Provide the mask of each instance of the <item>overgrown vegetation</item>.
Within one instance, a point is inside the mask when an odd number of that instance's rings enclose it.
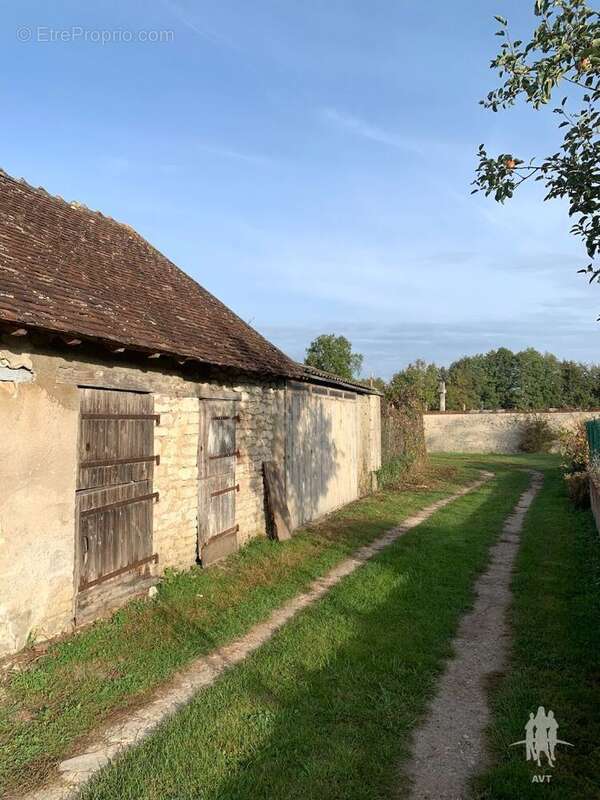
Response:
[[[348,506],[286,542],[255,541],[218,568],[169,575],[153,602],[134,602],[107,621],[99,622],[89,629],[52,646],[46,656],[34,647],[27,657],[40,657],[29,669],[9,676],[0,689],[0,786],[6,789],[25,789],[43,779],[54,762],[66,753],[75,741],[119,709],[134,705],[189,661],[241,635],[361,545],[367,543],[419,509],[444,496],[477,476],[477,471],[466,464],[433,476],[427,487],[401,492],[382,492]]]
[[[560,449],[562,460],[561,466],[568,493],[574,505],[580,508],[586,508],[590,504],[589,487],[589,475],[590,455],[586,427],[584,422],[581,422],[574,427],[560,432]]]
[[[513,633],[512,657],[507,672],[492,689],[493,720],[490,730],[494,766],[477,781],[474,797],[488,800],[523,800],[545,798],[549,800],[580,800],[598,797],[600,766],[598,746],[600,739],[600,691],[599,668],[600,640],[600,545],[592,516],[589,512],[575,510],[567,501],[559,472],[549,469],[540,495],[527,515],[513,583],[514,601],[511,617]],[[560,725],[560,738],[572,743],[574,747],[558,746],[556,767],[540,770],[531,762],[526,762],[521,747],[510,747],[511,743],[524,739],[524,726],[528,718],[540,705],[553,710]],[[541,786],[532,782],[532,774],[552,772],[551,783]]]
[[[381,800],[397,795],[399,766],[407,757],[412,732],[433,692],[460,617],[473,600],[473,580],[486,564],[489,544],[499,536],[504,520],[527,483],[528,475],[516,470],[442,510],[332,589],[320,602],[304,611],[244,663],[233,669],[143,745],[123,758],[83,794],[86,800],[165,798],[215,800],[223,798],[289,800],[324,798],[331,800]]]
[[[557,440],[557,434],[550,424],[545,418],[538,416],[533,416],[525,422],[522,433],[519,447],[522,452],[529,453],[549,453]]]
[[[422,404],[413,391],[407,390],[397,395],[394,399],[387,397],[382,398],[381,416],[382,466],[378,473],[379,486],[383,488],[400,488],[407,480],[412,479],[427,466]]]

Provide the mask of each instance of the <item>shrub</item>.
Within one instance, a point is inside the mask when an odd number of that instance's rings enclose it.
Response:
[[[589,486],[590,455],[585,422],[580,422],[575,427],[562,430],[559,435],[560,451],[562,458],[561,467],[569,496],[574,505],[580,508],[588,507],[590,503]]]
[[[412,469],[414,463],[411,459],[401,456],[384,464],[377,472],[377,484],[380,489],[392,489],[399,488]]]
[[[588,508],[590,504],[589,475],[587,471],[584,472],[577,472],[563,475],[564,477],[569,497],[573,504],[579,508]]]
[[[381,432],[382,436],[382,469],[379,476],[381,486],[393,476],[399,478],[414,470],[418,470],[426,463],[426,454],[422,406],[416,397],[407,391],[401,396],[397,395],[392,398],[387,397],[382,400]]]
[[[559,439],[560,451],[562,458],[562,462],[561,466],[565,474],[570,474],[587,471],[589,467],[590,456],[586,427],[584,422],[580,422],[575,427],[559,431]]]
[[[528,419],[523,430],[519,447],[521,451],[528,453],[546,453],[550,452],[558,437],[546,419],[534,416]]]

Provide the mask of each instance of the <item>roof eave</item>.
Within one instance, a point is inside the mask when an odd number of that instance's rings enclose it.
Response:
[[[183,351],[174,352],[167,349],[145,347],[122,339],[108,336],[94,336],[66,327],[52,327],[16,318],[0,317],[0,333],[6,333],[20,339],[28,333],[32,333],[54,338],[58,337],[65,341],[71,338],[103,347],[112,352],[121,351],[147,357],[174,359],[181,367],[185,364],[195,364],[219,369],[232,370],[245,374],[283,379],[301,379],[301,374],[291,370],[277,370],[264,365],[257,365],[255,369],[234,363],[215,360],[206,360]]]

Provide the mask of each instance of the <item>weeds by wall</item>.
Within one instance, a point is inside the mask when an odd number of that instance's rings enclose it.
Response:
[[[378,473],[379,485],[383,487],[391,486],[397,483],[407,474],[421,468],[426,459],[426,454],[422,407],[416,399],[407,398],[394,403],[383,399],[381,413],[382,451],[382,466]]]
[[[550,453],[556,442],[558,435],[546,418],[533,414],[523,425],[519,447],[520,450],[527,453]]]
[[[592,473],[590,465],[590,449],[588,441],[586,426],[584,422],[580,422],[573,429],[566,429],[560,432],[560,451],[562,459],[561,466],[569,495],[575,506],[585,508],[589,506],[590,502],[589,480]]]

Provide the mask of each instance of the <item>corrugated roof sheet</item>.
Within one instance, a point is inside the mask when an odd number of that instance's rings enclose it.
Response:
[[[309,380],[318,379],[324,382],[334,384],[342,388],[345,388],[351,391],[380,395],[381,394],[378,390],[358,381],[338,377],[338,376],[331,373],[308,365],[298,364],[298,367],[304,371],[304,380]]]

